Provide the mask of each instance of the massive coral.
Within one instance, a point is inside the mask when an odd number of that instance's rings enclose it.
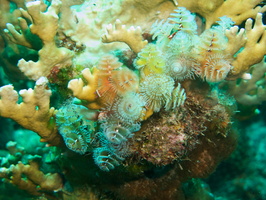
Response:
[[[5,6],[1,8],[0,13],[3,17],[0,30],[1,40],[6,45],[1,45],[1,62],[6,72],[14,70],[20,71],[21,76],[17,76],[14,80],[27,78],[36,82],[34,89],[22,90],[17,94],[13,86],[7,85],[0,88],[0,115],[14,120],[25,128],[33,131],[40,135],[41,141],[57,147],[57,151],[51,151],[50,163],[56,163],[57,171],[62,173],[65,186],[57,173],[47,174],[40,171],[37,163],[30,160],[26,163],[17,162],[15,165],[3,167],[0,175],[10,182],[37,196],[47,192],[59,192],[67,199],[65,192],[73,199],[84,189],[80,185],[88,186],[83,193],[99,194],[99,198],[104,198],[106,191],[113,193],[107,198],[134,199],[187,199],[181,188],[182,183],[192,178],[204,178],[214,171],[217,165],[232,152],[236,143],[236,137],[231,125],[231,118],[236,110],[234,98],[228,95],[226,91],[218,90],[217,83],[226,82],[246,77],[248,69],[253,76],[249,81],[231,81],[229,93],[240,102],[243,93],[258,88],[257,102],[264,100],[263,89],[255,83],[263,77],[258,74],[265,71],[264,62],[260,65],[254,65],[262,60],[266,52],[266,32],[262,17],[266,7],[259,5],[260,1],[243,1],[243,5],[232,0],[224,1],[170,1],[166,0],[148,1],[131,0],[127,1],[67,1],[53,0],[49,1],[2,1]],[[22,174],[28,176],[30,187],[23,187]],[[244,29],[237,26],[245,21]],[[12,172],[17,181],[12,181]],[[246,82],[251,86],[245,90]],[[72,187],[67,192],[63,189],[68,187]],[[35,189],[40,186],[44,192]],[[46,187],[45,183],[49,183],[50,187]],[[13,19],[9,12],[13,12]],[[17,57],[13,62],[12,57]],[[50,184],[50,180],[56,184]]]

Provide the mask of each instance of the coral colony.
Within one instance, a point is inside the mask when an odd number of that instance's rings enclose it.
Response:
[[[11,84],[0,87],[0,116],[12,119],[26,129],[36,132],[44,142],[51,146],[35,155],[20,149],[14,142],[7,144],[8,154],[1,166],[0,176],[6,181],[33,195],[45,198],[66,199],[187,199],[180,185],[192,178],[204,178],[214,171],[217,165],[233,151],[236,143],[236,134],[232,127],[232,116],[236,110],[235,101],[255,105],[266,99],[265,82],[256,83],[264,78],[266,67],[263,60],[266,52],[266,27],[263,23],[262,14],[266,9],[259,0],[229,0],[225,1],[187,0],[172,1],[164,0],[125,1],[81,0],[76,1],[60,0],[41,1],[17,0],[0,0],[0,38],[1,64],[7,76],[15,82],[22,80],[36,81],[34,88],[24,89],[17,92]]]

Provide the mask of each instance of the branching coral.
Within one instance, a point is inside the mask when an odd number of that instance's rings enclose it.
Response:
[[[49,107],[51,91],[47,89],[47,79],[43,77],[37,81],[34,89],[22,90],[19,93],[23,101],[20,103],[18,103],[18,94],[11,85],[4,86],[0,88],[0,98],[1,96],[0,105],[0,115],[3,117],[11,118],[20,124],[24,127],[30,130],[37,132],[41,137],[43,142],[47,142],[53,145],[60,145],[61,141],[61,137],[57,134],[57,130],[54,125],[48,126],[52,119],[55,109]]]
[[[230,81],[226,83],[222,83],[222,85],[226,86],[227,84],[229,93],[235,97],[237,101],[238,102],[244,105],[259,105],[261,102],[266,100],[266,94],[265,90],[266,82],[265,80],[266,66],[264,59],[259,63],[257,64],[252,66],[246,74],[245,73],[241,79],[242,80]],[[247,76],[247,79],[245,79],[245,76]]]
[[[35,131],[41,136],[42,141],[58,147],[47,159],[57,164],[56,171],[60,172],[64,178],[66,186],[73,187],[68,191],[80,191],[81,184],[95,188],[97,194],[105,191],[113,193],[113,198],[140,199],[185,199],[180,185],[188,179],[205,177],[213,171],[219,162],[231,153],[236,140],[231,129],[231,117],[235,109],[233,100],[217,88],[215,83],[239,78],[250,68],[251,80],[227,83],[231,92],[239,102],[244,95],[240,93],[240,89],[248,95],[259,92],[255,100],[259,104],[264,98],[264,65],[249,67],[260,61],[265,54],[265,29],[261,13],[266,9],[258,6],[259,1],[243,1],[245,8],[234,0],[222,1],[178,1],[180,7],[176,8],[177,1],[160,0],[148,1],[133,0],[129,1],[68,1],[53,0],[48,2],[38,1],[31,1],[25,4],[16,2],[16,6],[22,6],[20,18],[16,20],[10,20],[0,33],[5,44],[12,45],[18,55],[20,44],[27,48],[26,55],[21,56],[14,61],[27,78],[37,81],[34,89],[22,90],[18,94],[11,85],[0,87],[0,115],[15,120],[25,128]],[[20,162],[12,167],[6,166],[0,174],[15,185],[30,184],[30,192],[40,196],[36,186],[49,191],[62,189],[62,179],[56,174],[46,174],[40,171],[37,163],[24,164]],[[199,17],[194,12],[206,21],[206,29],[200,31],[196,21]],[[32,48],[39,55],[35,59],[27,58]],[[50,188],[40,182],[46,183],[50,176],[55,185]],[[245,28],[241,29],[237,26],[233,26],[233,20],[238,24],[246,20]],[[51,103],[57,110],[50,106],[51,89],[54,93]],[[238,6],[235,11],[223,8]],[[159,190],[162,185],[166,188],[166,193]],[[246,18],[257,16],[252,26],[253,21]],[[26,182],[21,178],[25,175],[30,181]],[[32,42],[31,38],[36,38],[37,46]],[[5,4],[3,10],[10,7]],[[47,77],[50,82],[49,89]]]
[[[45,174],[39,169],[39,164],[35,161],[31,161],[30,163],[25,165],[21,162],[15,165],[12,165],[8,168],[0,168],[0,177],[5,179],[8,182],[12,183],[12,184],[17,186],[21,189],[26,191],[33,195],[39,196],[43,193],[41,191],[51,192],[61,190],[63,186],[63,183],[61,178],[59,174],[55,173],[53,174],[49,173]]]
[[[12,10],[11,8],[12,6],[9,0],[1,0],[0,3],[1,3],[0,14],[1,15],[0,26],[2,28],[4,28],[6,23],[16,23],[16,18],[20,17],[21,16],[21,12],[20,14],[19,10],[13,10],[13,12],[6,12]],[[24,7],[24,2],[22,1],[18,1],[19,4],[21,4],[17,6],[20,7]]]
[[[96,72],[92,75],[91,70],[87,68],[82,71],[82,75],[87,82],[89,84],[84,86],[84,82],[81,78],[79,79],[74,79],[69,82],[68,87],[70,89],[73,91],[73,95],[82,100],[85,100],[91,102],[91,101],[95,101],[97,97],[96,91],[97,87],[97,78],[95,74],[97,73],[98,70],[94,69]],[[99,105],[95,105],[97,109],[98,107],[99,109]]]
[[[238,55],[237,53],[236,59],[231,63],[234,67],[231,73],[232,76],[236,76],[248,70],[250,66],[251,66],[261,61],[261,60],[264,56],[266,53],[266,25],[263,24],[262,19],[262,13],[258,13],[257,15],[253,27],[253,20],[249,19],[246,22],[245,26],[246,34],[246,38],[240,36],[243,34],[239,33],[238,39],[239,37],[238,43],[237,43],[233,45],[241,46],[244,42],[244,48]],[[235,43],[235,39],[228,42]],[[230,31],[226,33],[230,34]],[[232,39],[235,38],[234,36]]]
[[[3,30],[6,32],[6,36],[8,37],[11,42],[24,46],[29,48],[33,48],[33,45],[27,40],[26,36],[28,27],[27,24],[26,20],[22,18],[19,18],[20,25],[21,31],[21,33],[17,32],[13,24],[9,23],[6,24],[7,28],[7,29]]]
[[[178,0],[178,5],[182,7],[184,6],[185,7],[192,12],[196,12],[197,13],[206,19],[206,28],[210,28],[218,19],[220,17],[225,16],[230,17],[235,23],[240,24],[245,20],[248,18],[255,18],[255,17],[259,12],[263,13],[266,9],[266,6],[260,7],[262,6],[256,6],[262,1],[260,0],[256,0],[252,1],[248,0],[239,1],[233,0],[225,0],[227,1],[221,0],[210,1],[206,0],[196,0],[190,1],[182,0]]]
[[[31,21],[30,29],[31,33],[37,35],[41,40],[43,44],[43,48],[39,52],[39,62],[27,61],[22,59],[18,62],[18,66],[22,72],[24,72],[27,77],[36,80],[42,76],[48,76],[52,68],[57,65],[61,68],[71,65],[71,59],[73,55],[68,49],[64,48],[60,48],[56,47],[55,41],[55,37],[57,32],[58,24],[58,14],[61,2],[62,1],[53,1],[51,5],[48,8],[46,12],[41,12],[41,1],[34,2],[30,2],[26,4],[27,10],[28,11],[22,10],[22,14],[26,19]],[[12,40],[19,44],[31,47],[30,43],[25,39],[24,35],[19,33],[15,31],[12,25],[8,24],[7,28],[12,35]],[[26,28],[26,20],[20,20],[21,22],[22,34]],[[48,56],[51,59],[47,59]]]
[[[141,27],[138,27],[136,28],[132,26],[128,29],[127,30],[124,24],[123,26],[120,20],[116,20],[114,29],[112,24],[111,24],[106,27],[107,33],[102,36],[102,41],[106,43],[118,41],[120,42],[124,42],[129,45],[130,48],[136,53],[138,53],[148,42],[147,40],[143,40],[142,36],[142,32]]]

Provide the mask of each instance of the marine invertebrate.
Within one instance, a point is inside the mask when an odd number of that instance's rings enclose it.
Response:
[[[142,120],[145,114],[146,110],[145,108],[146,104],[145,100],[143,98],[140,94],[128,91],[125,95],[124,95],[116,101],[110,109],[111,115],[118,120],[126,124],[132,124]]]
[[[158,45],[163,47],[167,46],[170,41],[174,38],[177,33],[182,32],[182,34],[185,34],[190,37],[191,36],[195,35],[197,28],[197,26],[194,20],[195,16],[191,14],[192,13],[183,7],[179,7],[173,11],[175,13],[171,13],[169,18],[166,21],[162,20],[159,22],[154,23],[151,30],[151,34],[153,35],[153,39],[157,38],[157,43]],[[182,38],[178,37],[175,37],[181,42],[182,42]]]
[[[80,99],[88,101],[88,107],[92,109],[98,109],[113,104],[116,97],[120,96],[128,91],[136,92],[138,90],[139,80],[138,76],[131,70],[125,67],[122,67],[122,63],[117,60],[119,59],[110,54],[106,54],[99,61],[97,67],[92,68],[93,74],[89,68],[83,70],[83,77],[87,80],[87,84],[85,87],[83,79],[74,79],[69,82],[68,88],[72,90],[75,96]]]
[[[192,35],[196,33],[197,26],[195,20],[195,15],[192,15],[190,11],[183,7],[177,7],[179,8],[175,9],[173,13],[171,13],[169,18],[168,19],[171,24],[171,22],[174,24],[172,29],[172,33],[173,32],[183,31],[184,32]]]
[[[112,76],[110,81],[112,86],[112,90],[114,90],[117,95],[120,96],[124,95],[127,92],[137,92],[139,84],[139,78],[136,73],[126,67],[124,67],[120,70],[118,70],[114,72]]]
[[[165,53],[166,58],[171,56],[174,55],[187,55],[189,51],[190,53],[190,55],[188,56],[194,57],[195,51],[194,53],[193,47],[195,47],[198,42],[198,35],[194,34],[194,35],[186,33],[187,32],[181,31],[177,31],[179,32],[175,32],[167,37],[170,39],[166,46],[163,50]]]
[[[114,55],[110,54],[107,54],[101,57],[101,58],[98,62],[97,68],[101,71],[102,74],[106,75],[110,74],[113,70],[115,70],[119,69],[122,65],[122,63],[120,62],[118,62],[118,57],[117,59]]]
[[[257,5],[262,1],[258,0],[253,1],[245,0],[241,2],[232,0],[222,1],[224,0],[216,0],[211,2],[204,0],[199,0],[201,1],[195,0],[189,1],[189,2],[185,0],[179,0],[178,3],[179,6],[185,7],[192,12],[198,13],[200,15],[206,19],[206,29],[210,28],[218,19],[219,17],[226,16],[231,18],[238,25],[242,23],[245,19],[250,18],[255,18],[255,17],[259,12],[263,13],[266,9],[266,6],[261,6]]]
[[[106,104],[111,105],[113,104],[116,97],[124,94],[128,91],[136,92],[138,88],[139,83],[139,79],[137,75],[131,70],[126,67],[119,67],[123,64],[117,61],[119,59],[111,55],[108,55],[107,58],[102,58],[106,61],[105,62],[101,61],[99,62],[98,69],[99,69],[98,74],[98,79],[96,92],[98,96],[99,100],[103,102],[102,104]]]
[[[67,147],[73,151],[78,152],[76,153],[84,154],[92,148],[89,146],[95,136],[94,137],[95,128],[97,124],[95,121],[91,120],[94,116],[95,112],[89,110],[85,107],[80,105],[70,104],[65,106],[64,106],[59,109],[56,114],[56,121],[58,128],[59,132],[62,136],[64,140]]]
[[[265,61],[264,59],[259,63],[257,64],[252,66],[241,79],[233,81],[229,81],[224,83],[221,83],[220,87],[228,87],[228,92],[235,97],[236,101],[241,104],[250,106],[253,105],[258,105],[266,99],[265,87],[266,83],[265,79],[266,67]]]
[[[220,24],[209,29],[204,31],[199,39],[200,44],[197,50],[197,54],[201,54],[198,58],[200,65],[196,71],[198,75],[210,82],[218,82],[224,80],[227,76],[233,67],[231,64],[232,60],[230,59],[230,55],[225,52],[226,46],[228,42],[224,32],[228,27],[234,23],[231,20],[225,17],[223,17],[216,23]]]
[[[115,84],[112,83],[113,79],[112,76],[119,70],[122,65],[122,63],[117,61],[119,59],[112,55],[105,55],[99,60],[98,64],[97,69],[99,69],[97,76],[97,79],[95,91],[99,100],[102,99],[105,103],[109,102],[113,102],[117,94]]]
[[[137,69],[139,69],[142,74],[142,76],[147,76],[150,74],[161,74],[164,72],[165,68],[165,61],[161,51],[159,50],[155,44],[148,44],[138,53],[138,57],[135,61],[134,64]]]
[[[209,82],[219,82],[225,79],[230,71],[233,67],[230,62],[230,59],[226,59],[226,58],[224,55],[220,54],[213,54],[215,55],[210,55],[210,56],[206,58],[205,63],[195,72],[199,75],[204,79]]]
[[[90,69],[89,68],[85,68],[81,73],[86,81],[86,85],[83,84],[85,84],[84,82],[81,78],[77,79],[73,79],[70,81],[69,82],[67,87],[71,90],[72,90],[74,96],[82,100],[85,100],[89,102],[93,102],[93,103],[88,105],[88,107],[91,107],[95,109],[99,109],[100,107],[100,103],[98,102],[96,102],[97,96],[96,90],[97,88],[97,72],[98,70],[94,68],[93,71],[94,73],[92,74]]]
[[[265,28],[259,14],[253,28],[249,19],[244,31],[234,28],[228,29],[234,25],[227,18],[223,18],[209,29],[204,30],[200,36],[196,34],[197,27],[194,14],[184,8],[179,8],[167,19],[168,15],[174,8],[174,2],[169,0],[143,1],[136,0],[128,1],[86,1],[78,0],[74,2],[53,0],[47,6],[38,1],[29,3],[22,12],[30,26],[26,26],[24,19],[20,28],[13,24],[8,26],[10,41],[23,43],[25,28],[39,36],[43,46],[39,46],[39,57],[33,62],[23,56],[18,66],[25,65],[25,75],[34,80],[41,74],[54,78],[50,86],[56,95],[51,101],[58,111],[48,106],[51,93],[47,88],[47,79],[38,80],[35,89],[21,92],[22,103],[18,103],[18,95],[11,86],[5,86],[1,89],[0,114],[14,119],[27,128],[37,131],[46,141],[53,145],[60,146],[63,140],[68,148],[50,148],[49,163],[55,163],[55,170],[61,173],[66,184],[74,186],[69,190],[70,198],[78,191],[94,189],[96,194],[113,193],[111,198],[142,199],[183,199],[184,195],[180,184],[191,178],[205,177],[213,171],[219,162],[231,152],[235,143],[231,128],[231,117],[234,110],[234,101],[210,83],[238,77],[248,68],[237,61],[254,47],[260,53],[249,64],[264,56],[264,36]],[[73,93],[66,95],[61,94],[62,87],[58,87],[59,82],[69,82],[68,87]],[[44,66],[45,70],[40,70],[40,74],[30,72],[31,65],[38,68]],[[101,43],[100,38],[105,26],[108,32],[102,38],[106,43]],[[59,74],[65,67],[70,76],[60,76]],[[125,52],[130,52],[130,62],[125,62]],[[73,97],[77,98],[77,104],[63,103],[72,101]],[[46,35],[41,30],[46,30],[51,33]],[[23,106],[28,106],[28,112],[23,114],[26,108]],[[122,26],[118,18],[127,26]],[[234,38],[238,44],[233,46]],[[162,192],[161,186],[168,190]],[[134,28],[125,29],[133,24]],[[49,59],[49,50],[53,59]],[[0,31],[1,36],[8,37]],[[236,61],[239,66],[232,64]],[[59,192],[63,196],[66,192]],[[207,4],[213,5],[216,1]],[[203,10],[207,11],[204,4]],[[238,51],[243,47],[243,52]],[[143,36],[149,40],[143,40]],[[247,39],[251,39],[249,45]]]
[[[120,163],[123,159],[123,158],[114,153],[115,152],[111,149],[104,147],[97,147],[99,148],[95,148],[93,152],[93,157],[95,162],[99,167],[101,170],[109,172],[107,171],[111,171],[109,170],[114,169],[114,167],[120,165]]]
[[[251,20],[253,19],[248,19],[245,24],[245,29],[246,37],[242,37],[242,40],[237,40],[240,42],[235,45],[237,45],[241,48],[242,47],[244,48],[236,57],[232,63],[233,67],[234,65],[233,71],[232,69],[229,75],[234,77],[241,76],[241,74],[249,69],[249,67],[257,63],[259,63],[266,53],[266,25],[263,24],[262,17],[262,13],[258,13],[256,16],[255,21]],[[228,41],[230,42],[234,42],[233,39],[232,41]],[[253,23],[254,21],[254,25],[253,27]],[[234,36],[232,39],[235,38]],[[240,46],[243,45],[244,43],[244,46]]]
[[[127,139],[132,137],[133,135],[130,129],[122,126],[123,125],[117,124],[109,124],[108,122],[106,123],[101,124],[102,130],[103,128],[102,132],[105,138],[110,142],[114,144],[120,144],[126,141],[127,141]]]
[[[186,153],[187,145],[192,144],[192,140],[197,140],[193,135],[185,134],[185,128],[180,121],[178,114],[175,112],[166,113],[162,111],[159,114],[159,118],[148,119],[148,123],[151,125],[146,126],[145,121],[141,132],[136,134],[133,139],[137,141],[132,144],[138,144],[138,153],[141,157],[150,162],[156,165],[161,166],[165,166],[169,164],[174,160],[182,157]],[[170,115],[172,117],[167,121],[162,120],[163,117],[166,117],[166,115]],[[138,142],[145,141],[144,138],[147,138],[145,144],[141,145]]]
[[[181,88],[181,84],[179,82],[176,87],[174,89],[172,93],[172,97],[171,101],[167,102],[169,103],[165,105],[165,109],[167,110],[174,109],[178,108],[178,107],[183,105],[185,103],[186,97],[185,89],[183,88]]]
[[[146,102],[147,102],[147,106],[155,112],[158,112],[163,106],[168,104],[171,100],[172,90],[173,92],[174,86],[174,80],[169,76],[165,75],[161,75],[155,74],[156,75],[151,75],[147,76],[143,82],[141,82],[140,87],[140,93],[143,97]]]
[[[184,55],[180,54],[182,55],[173,55],[168,57],[166,62],[166,66],[165,73],[166,74],[176,80],[182,81],[183,80],[188,78],[190,79],[194,77],[194,73],[197,68],[198,68],[198,64],[196,63],[196,59],[195,59],[189,55]]]

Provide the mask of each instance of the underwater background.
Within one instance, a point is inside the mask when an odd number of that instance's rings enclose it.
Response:
[[[0,0],[0,190],[0,200],[19,199],[110,200],[266,200],[266,76],[266,16],[266,2],[259,0],[217,0],[213,1],[205,0],[65,0]]]

